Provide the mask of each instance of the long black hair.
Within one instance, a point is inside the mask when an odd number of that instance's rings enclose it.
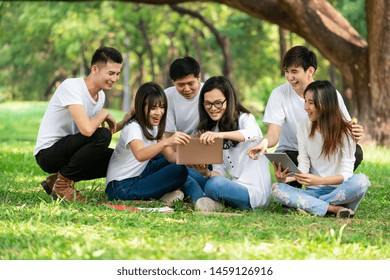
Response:
[[[352,131],[352,126],[344,117],[340,109],[338,102],[337,91],[329,81],[323,80],[324,81],[319,80],[313,82],[308,85],[304,92],[304,98],[308,91],[312,92],[314,105],[316,108],[319,116],[317,120],[313,121],[311,127],[311,131],[309,137],[314,137],[314,133],[318,127],[323,137],[324,141],[321,154],[328,157],[336,152],[338,148],[343,147],[343,136],[345,135],[353,138]]]
[[[243,106],[242,106],[237,97],[234,89],[232,85],[228,79],[222,76],[215,76],[208,79],[204,84],[200,92],[198,108],[200,121],[197,128],[198,132],[201,133],[212,130],[214,126],[218,126],[219,131],[234,131],[239,129],[238,124],[239,117],[240,113],[250,113],[250,111]],[[226,99],[226,109],[221,119],[217,122],[212,120],[208,114],[204,106],[204,97],[205,93],[212,91],[214,89],[219,89],[224,95]]]
[[[161,87],[157,84],[153,82],[149,82],[140,86],[136,93],[135,100],[135,108],[134,113],[129,121],[130,122],[136,120],[139,124],[145,137],[149,140],[157,140],[161,139],[165,130],[167,110],[167,99],[165,93]],[[152,107],[155,106],[160,106],[165,105],[165,110],[158,127],[158,132],[155,138],[149,133],[148,128],[150,129],[154,126],[150,122],[148,117]]]

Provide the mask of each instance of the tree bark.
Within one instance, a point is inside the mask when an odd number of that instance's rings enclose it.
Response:
[[[286,39],[287,31],[284,29],[280,27],[279,28],[279,46],[280,62],[284,61],[283,60],[283,58],[287,51],[287,46]],[[281,62],[280,65],[280,74],[282,78],[285,75],[284,70],[281,65]]]
[[[329,67],[329,75],[331,83],[337,88],[338,88],[337,82],[336,71],[335,66],[332,64],[330,64]]]
[[[155,73],[154,54],[152,48],[151,41],[148,34],[148,28],[147,24],[142,18],[138,21],[137,25],[141,33],[144,38],[145,44],[145,48],[149,58],[150,62],[150,67],[152,78],[152,80],[155,80]],[[136,12],[139,10],[139,7],[137,7]]]
[[[366,0],[366,9],[368,32],[369,51],[368,55],[369,67],[369,79],[371,108],[362,112],[366,115],[362,116],[370,121],[370,131],[378,143],[390,146],[390,111],[389,107],[390,93],[390,2],[387,0]]]
[[[390,112],[389,108],[390,76],[390,4],[388,0],[366,0],[366,9],[368,33],[368,43],[364,40],[343,16],[325,0],[213,0],[144,0],[140,1],[132,0],[123,0],[121,1],[155,4],[175,4],[187,2],[214,2],[221,3],[242,11],[252,16],[268,21],[297,34],[319,50],[322,54],[326,58],[341,71],[347,87],[352,89],[353,99],[357,111],[353,113],[365,127],[366,137],[371,136],[373,140],[382,145],[390,146]]]

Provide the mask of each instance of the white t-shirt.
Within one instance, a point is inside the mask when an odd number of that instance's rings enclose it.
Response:
[[[103,107],[105,100],[105,95],[103,91],[99,91],[98,96],[98,101],[95,101],[90,94],[85,83],[84,78],[80,77],[81,78],[72,78],[64,80],[56,90],[47,107],[40,126],[34,152],[34,156],[41,150],[50,147],[59,140],[68,135],[73,135],[80,132],[74,121],[68,109],[68,105],[83,105],[86,113],[90,119],[97,114]]]
[[[298,151],[297,132],[297,127],[299,123],[308,119],[307,113],[304,109],[304,99],[297,94],[288,82],[286,82],[273,90],[268,100],[263,119],[263,123],[267,125],[271,123],[281,126],[281,133],[278,146],[275,152],[282,152],[287,150]],[[343,100],[341,94],[337,91],[339,105],[342,113],[349,122],[351,119]]]
[[[121,132],[121,135],[109,162],[106,179],[106,184],[114,180],[118,181],[139,176],[144,170],[148,164],[149,160],[147,160],[140,162],[136,159],[129,145],[131,141],[136,139],[140,140],[144,143],[144,147],[157,143],[157,140],[148,140],[144,135],[140,126],[137,121],[133,121],[129,124],[125,125]],[[154,125],[153,130],[148,130],[153,136],[157,135],[158,127]]]
[[[213,170],[219,172],[222,176],[226,177],[227,171],[230,175],[232,180],[242,185],[247,188],[249,193],[250,203],[253,209],[267,206],[270,200],[271,184],[271,178],[268,160],[264,155],[260,156],[258,160],[252,160],[245,154],[248,150],[259,142],[262,137],[262,133],[253,115],[251,114],[242,113],[239,118],[239,130],[245,138],[245,141],[238,143],[235,147],[231,147],[223,150],[223,164],[213,164]],[[216,126],[213,131],[219,131]]]
[[[197,127],[199,123],[199,113],[198,109],[199,93],[203,85],[201,82],[200,87],[198,94],[192,99],[187,99],[182,96],[177,90],[175,86],[170,87],[165,90],[168,102],[168,106],[166,126],[166,131],[172,133],[177,131],[184,132],[190,135],[194,135],[197,134]]]
[[[353,175],[353,168],[354,168],[356,144],[351,137],[343,136],[343,147],[338,149],[339,150],[328,158],[321,154],[323,143],[323,138],[319,131],[316,131],[313,138],[309,138],[311,126],[311,120],[307,120],[299,124],[297,136],[299,145],[299,151],[298,159],[299,165],[298,167],[302,173],[308,173],[322,177],[333,176],[339,174],[343,176],[345,181]],[[313,188],[318,188],[322,186],[310,186]],[[337,185],[329,185],[332,186],[337,187]]]

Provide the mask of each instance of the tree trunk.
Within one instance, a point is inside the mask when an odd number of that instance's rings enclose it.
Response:
[[[164,69],[165,69],[164,73],[162,73],[163,87],[166,88],[172,86],[173,86],[173,82],[170,77],[170,66],[173,61],[178,57],[178,51],[174,44],[173,39],[174,33],[171,33],[169,37],[170,43],[170,45],[168,49],[166,64]]]
[[[126,36],[125,43],[126,50],[124,55],[123,72],[124,87],[123,91],[122,106],[122,111],[127,113],[130,109],[131,105],[131,101],[130,80],[130,51],[131,43],[130,38],[127,34]]]
[[[191,35],[191,41],[196,54],[196,59],[200,65],[201,69],[202,69],[203,62],[202,57],[202,50],[200,44],[199,45],[198,34],[200,32],[196,32],[192,34]]]
[[[332,64],[330,64],[329,67],[329,75],[331,83],[337,88],[338,88],[336,74],[336,70],[334,65]]]
[[[152,48],[151,42],[148,33],[148,28],[147,23],[145,23],[143,19],[140,19],[137,25],[141,33],[144,38],[145,44],[145,48],[149,58],[150,62],[150,67],[152,78],[152,80],[155,80],[155,71],[154,58],[154,54]]]
[[[284,29],[280,27],[279,28],[279,43],[280,49],[279,47],[280,57],[280,62],[282,62],[285,54],[286,54],[287,50],[287,46],[286,39],[287,31]],[[284,70],[283,68],[282,70],[282,63],[280,63],[280,72],[282,78],[285,75]]]
[[[366,8],[368,32],[369,52],[369,75],[371,108],[366,109],[364,118],[368,120],[370,124],[369,132],[378,143],[390,146],[390,112],[389,108],[390,92],[390,2],[387,0],[366,0]]]
[[[326,58],[340,70],[347,84],[351,86],[354,102],[356,106],[358,118],[365,128],[366,136],[370,135],[378,144],[390,146],[389,128],[390,122],[390,101],[389,97],[390,85],[390,49],[389,45],[390,39],[390,4],[388,0],[366,0],[366,9],[369,45],[339,12],[325,0],[264,0],[260,1],[250,0],[186,0],[146,0],[140,1],[128,0],[121,1],[155,4],[175,4],[187,2],[215,2],[224,4],[242,11],[252,16],[266,20],[299,35],[320,51],[322,55]]]
[[[144,52],[135,52],[135,53],[137,57],[139,69],[140,70],[136,72],[138,73],[135,78],[135,81],[132,88],[132,92],[136,92],[137,90],[144,82],[143,80],[144,78],[145,65],[143,57],[144,56]]]

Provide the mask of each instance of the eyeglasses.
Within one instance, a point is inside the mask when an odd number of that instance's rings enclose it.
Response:
[[[226,98],[224,101],[216,100],[218,101],[212,102],[205,101],[203,104],[206,110],[207,109],[211,109],[213,105],[214,106],[216,107],[214,108],[220,109],[224,106],[222,105],[226,102]]]

